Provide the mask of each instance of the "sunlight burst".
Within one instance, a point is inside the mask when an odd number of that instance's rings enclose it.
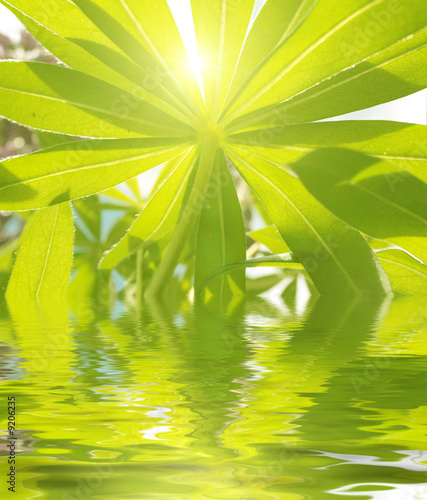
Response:
[[[201,66],[192,16],[190,0],[167,0],[172,13],[174,17],[189,58],[191,67],[194,73],[203,96],[204,96],[203,84],[201,70]]]

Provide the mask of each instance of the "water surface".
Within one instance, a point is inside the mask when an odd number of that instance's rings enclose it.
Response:
[[[1,488],[7,498],[66,500],[74,499],[241,499],[331,500],[341,498],[388,500],[427,500],[427,373],[426,298],[403,297],[390,302],[344,302],[320,300],[300,311],[259,300],[230,312],[225,318],[190,306],[166,313],[163,306],[150,304],[135,308],[118,303],[110,310],[88,311],[80,316],[64,305],[43,310],[29,307],[4,312],[0,318],[2,432],[1,443]],[[5,419],[8,395],[17,397],[17,485],[15,494],[7,492],[6,478],[8,454]]]

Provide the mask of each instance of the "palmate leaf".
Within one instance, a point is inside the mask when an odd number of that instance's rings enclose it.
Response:
[[[375,256],[361,235],[328,212],[304,187],[300,181],[284,170],[265,159],[234,147],[226,150],[244,178],[260,198],[286,243],[307,271],[321,294],[334,294],[359,295],[369,293],[383,294],[388,292],[389,286]]]
[[[8,302],[20,303],[24,300],[39,299],[41,302],[64,298],[68,287],[71,268],[73,249],[73,219],[70,204],[64,203],[56,206],[38,210],[28,222],[25,235],[14,266],[12,274],[7,288],[6,295]]]
[[[212,172],[202,210],[201,210],[196,250],[195,287],[197,291],[205,278],[217,269],[244,260],[246,255],[246,239],[241,209],[232,178],[223,153],[221,151],[217,156]],[[243,297],[245,290],[245,275],[243,267],[223,275],[204,289],[204,297],[206,301],[225,304],[230,301],[234,295],[239,294]]]
[[[362,0],[346,1],[338,3],[334,0],[319,0],[305,20],[289,40],[284,42],[264,63],[247,87],[243,86],[239,97],[227,110],[227,122],[257,109],[277,105],[284,101],[275,111],[286,115],[290,99],[292,107],[286,123],[302,121],[309,121],[336,115],[378,104],[425,88],[426,71],[421,69],[421,74],[406,76],[415,63],[420,64],[425,57],[427,38],[427,13],[424,0],[403,0],[397,3],[386,0]],[[275,114],[267,112],[266,117],[270,123]],[[263,35],[260,31],[258,37],[260,43]],[[238,123],[244,128],[244,118]],[[298,103],[304,101],[302,108],[298,108]],[[360,95],[360,99],[354,99],[355,94]],[[386,80],[387,86],[380,86]]]
[[[164,139],[149,138],[134,140],[79,141],[58,146],[26,156],[7,159],[0,163],[0,210],[26,210],[43,207],[86,196],[102,191],[133,177],[181,153],[184,149],[183,144],[173,139]]]
[[[161,294],[179,262],[195,253],[187,264],[187,273],[195,269],[196,287],[217,267],[244,260],[244,232],[233,184],[223,185],[217,196],[202,203],[220,168],[215,160],[227,154],[264,205],[285,242],[276,248],[290,248],[323,294],[385,294],[390,288],[379,261],[359,231],[391,240],[424,259],[424,213],[419,201],[424,195],[426,145],[424,127],[384,123],[306,123],[401,97],[426,87],[427,13],[423,0],[288,0],[267,0],[248,32],[255,0],[191,0],[206,103],[202,99],[183,44],[166,0],[143,2],[136,0],[50,0],[39,5],[29,0],[0,0],[11,8],[36,36],[69,68],[32,63],[0,62],[0,114],[42,130],[102,139],[64,144],[27,157],[5,160],[0,167],[0,209],[26,210],[56,204],[103,191],[156,165],[176,158],[180,165],[165,173],[158,190],[127,234],[104,258],[101,266],[108,271],[151,240],[156,248],[155,273],[146,293]],[[314,176],[338,155],[345,155],[346,165],[366,165],[353,177],[320,188]],[[371,190],[361,201],[366,207],[355,214],[355,192],[368,183]],[[208,286],[218,296],[228,277],[222,276]],[[398,220],[394,233],[385,221],[386,212]],[[384,178],[393,180],[393,194],[384,193]],[[236,273],[237,293],[244,288],[241,268]],[[368,202],[378,212],[370,221],[367,216]],[[299,177],[274,163],[291,164]],[[90,144],[90,150],[81,155],[81,149]]]

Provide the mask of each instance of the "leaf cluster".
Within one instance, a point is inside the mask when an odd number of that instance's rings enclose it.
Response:
[[[34,211],[19,244],[20,248],[7,291],[8,300],[24,296],[42,299],[65,296],[72,265],[73,244],[76,248],[71,290],[99,290],[99,280],[111,291],[135,289],[135,296],[175,295],[177,288],[187,293],[193,285],[196,298],[229,309],[246,294],[245,267],[270,264],[286,268],[289,276],[303,276],[311,288],[323,295],[355,296],[423,292],[426,280],[427,192],[425,166],[427,147],[426,126],[379,121],[326,121],[322,120],[393,100],[426,88],[427,14],[423,0],[268,0],[257,14],[254,0],[190,0],[203,82],[200,88],[167,0],[50,0],[39,5],[29,0],[0,0],[63,65],[11,60],[0,62],[0,115],[42,132],[48,140],[47,148],[29,155],[9,158],[0,163],[0,211]],[[248,235],[241,209],[246,209],[242,181],[248,186],[253,200],[249,207],[264,215],[265,230]],[[162,164],[161,174],[149,196],[142,195],[135,177]],[[116,216],[106,232],[103,216],[110,208]],[[247,253],[247,236],[257,244]]]

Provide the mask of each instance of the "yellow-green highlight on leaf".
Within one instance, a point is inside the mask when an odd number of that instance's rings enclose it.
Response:
[[[282,237],[276,227],[272,226],[269,226],[262,229],[248,233],[248,236],[253,239],[253,240],[262,244],[269,248],[270,250],[276,254],[282,254],[290,252],[289,248],[284,241]]]
[[[203,82],[204,92],[208,110],[209,120],[217,120],[229,90],[247,32],[254,7],[255,0],[191,0],[191,4],[194,22]]]
[[[124,89],[133,94],[167,111],[173,115],[187,120],[189,115],[183,114],[177,109],[176,104],[181,105],[174,93],[164,88],[165,78],[165,73],[159,65],[160,61],[145,50],[143,46],[134,43],[131,51],[122,50],[106,33],[91,21],[80,8],[72,2],[65,0],[52,0],[48,3],[36,4],[30,0],[1,0],[4,5],[11,6],[13,11],[20,13],[19,18],[35,35],[41,34],[41,41],[56,56],[71,67],[105,80]],[[113,19],[117,40],[128,39],[129,22],[124,28]],[[143,67],[130,56],[145,55]],[[102,24],[102,16],[97,15],[95,19]]]
[[[0,63],[0,115],[36,129],[86,137],[109,138],[119,138],[149,136],[181,136],[190,134],[191,129],[183,123],[143,100],[119,88],[76,70],[50,64],[35,62],[5,61]]]
[[[391,101],[424,89],[427,76],[427,70],[423,64],[427,53],[427,29],[423,29],[394,44],[383,51],[359,63],[354,67],[350,66],[336,75],[310,87],[299,94],[286,100],[282,103],[259,111],[247,116],[244,120],[255,120],[259,125],[264,124],[270,126],[275,123],[299,123],[308,122],[345,114]],[[413,67],[421,68],[414,73]],[[354,95],[359,96],[355,100]]]
[[[13,303],[36,299],[46,303],[53,299],[64,299],[67,291],[71,269],[73,250],[73,218],[70,203],[65,203],[36,211],[29,221],[25,236],[18,254],[6,292],[7,301]]]
[[[332,294],[353,295],[386,294],[390,292],[390,285],[373,252],[360,234],[330,213],[308,192],[300,181],[292,175],[266,159],[256,156],[234,147],[226,149],[228,154],[241,174],[261,200],[286,243],[309,274],[321,294],[328,295]]]
[[[241,93],[245,87],[245,83],[251,81],[251,76],[262,70],[262,68],[269,59],[274,53],[300,26],[317,2],[317,0],[288,0],[285,8],[282,0],[268,0],[264,5],[258,14],[248,34],[239,59],[238,70],[234,76],[228,96],[227,105]]]
[[[113,43],[148,73],[151,86],[156,94],[159,87],[165,90],[164,98],[183,113],[193,117],[199,115],[204,107],[202,96],[188,58],[186,50],[171,12],[166,0],[151,0],[147,2],[142,2],[138,0],[75,0],[74,2]]]
[[[186,145],[175,139],[144,138],[135,140],[126,139],[97,141],[90,140],[73,142],[28,155],[5,160],[0,163],[0,210],[26,210],[43,207],[94,194],[121,183],[182,153]]]
[[[412,69],[415,61],[422,66],[421,62],[425,57],[427,38],[427,13],[424,0],[402,0],[393,4],[388,0],[356,0],[337,2],[333,0],[323,0],[317,2],[307,18],[288,41],[280,46],[256,75],[230,110],[227,121],[235,119],[240,115],[262,108],[287,103],[278,107],[281,111],[286,110],[286,105],[291,99],[296,109],[290,109],[296,121],[309,121],[337,115],[382,103],[422,89],[425,85],[426,70],[421,69],[421,74],[415,75]],[[297,101],[305,99],[305,92],[321,96],[320,100],[311,102],[299,111]],[[337,91],[325,96],[326,90],[334,90],[338,87]],[[377,33],[369,32],[373,22]],[[380,20],[385,15],[389,21]]]
[[[393,289],[401,293],[408,295],[427,295],[427,266],[409,255],[408,253],[398,249],[390,249],[378,252],[377,256],[381,264],[384,268],[389,278]]]
[[[217,269],[244,260],[246,255],[246,239],[241,209],[232,178],[223,152],[219,151],[216,157],[215,162],[206,192],[204,203],[200,215],[196,251],[195,278],[195,289],[197,290],[208,275]],[[206,287],[204,296],[205,300],[217,304],[226,304],[231,301],[234,295],[244,296],[245,290],[245,270],[241,268],[219,278]]]

